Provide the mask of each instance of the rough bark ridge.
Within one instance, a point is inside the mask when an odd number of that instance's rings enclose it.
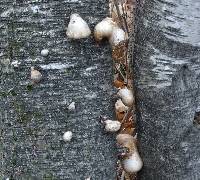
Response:
[[[71,1],[39,0],[35,1],[1,0],[0,11],[1,24],[0,25],[1,47],[0,59],[1,57],[0,106],[1,137],[0,154],[0,179],[8,177],[15,179],[70,179],[83,180],[89,177],[100,180],[107,179],[115,179],[115,168],[116,158],[114,137],[104,133],[102,128],[98,121],[98,117],[103,114],[112,116],[112,88],[111,84],[112,70],[111,50],[108,45],[98,46],[91,37],[87,39],[79,41],[72,41],[66,38],[65,30],[70,14],[76,12],[80,14],[92,27],[103,18],[107,16],[108,10],[108,2],[104,0]],[[43,74],[43,81],[34,87],[30,85],[30,66],[37,66]],[[66,144],[62,140],[62,135],[66,130],[70,130],[74,133],[72,142]],[[67,112],[67,107],[72,101],[76,102],[76,109],[74,113]],[[50,49],[50,53],[48,57],[41,57],[40,51],[44,48]],[[20,62],[19,68],[15,68],[11,67],[10,63],[16,60]]]
[[[200,25],[200,2],[197,0],[183,0],[179,1],[175,0],[152,0],[147,1],[143,4],[138,4],[137,21],[137,28],[134,63],[136,78],[137,95],[136,95],[139,114],[138,115],[138,126],[139,138],[141,146],[141,151],[144,162],[144,167],[138,176],[141,180],[146,179],[151,180],[196,180],[200,178],[200,140],[199,142],[200,133],[199,129],[193,125],[194,113],[199,110],[200,105],[199,98],[199,82],[198,78],[200,70],[200,33],[199,29]]]

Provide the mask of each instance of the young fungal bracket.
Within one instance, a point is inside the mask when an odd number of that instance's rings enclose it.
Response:
[[[133,74],[131,66],[132,66],[131,52],[131,45],[130,45],[133,31],[133,27],[134,17],[132,9],[134,9],[134,1],[126,0],[110,0],[109,3],[111,17],[113,21],[117,24],[113,29],[112,35],[109,37],[109,41],[112,47],[113,66],[115,70],[114,79],[114,86],[119,89],[117,94],[119,98],[115,104],[115,109],[117,120],[121,123],[121,127],[119,131],[118,130],[117,140],[119,144],[119,138],[122,139],[121,148],[128,148],[128,151],[125,153],[123,152],[121,157],[118,162],[118,175],[118,179],[122,179],[126,180],[131,179],[136,179],[136,175],[138,171],[142,168],[143,164],[142,160],[137,150],[136,137],[132,137],[136,134],[135,109],[135,104],[134,85],[130,83],[133,82]],[[129,139],[128,144],[126,144],[127,138]]]

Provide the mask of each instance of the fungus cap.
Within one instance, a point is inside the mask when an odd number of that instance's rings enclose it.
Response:
[[[111,37],[110,37],[109,41],[112,46],[116,46],[117,45],[121,42],[126,40],[126,34],[123,29],[122,29],[118,27],[114,27],[112,33]]]
[[[75,108],[75,102],[73,102],[68,106],[68,110],[72,111],[75,110],[76,106]]]
[[[121,99],[120,99],[116,101],[115,106],[116,111],[120,112],[124,112],[128,110],[128,107],[124,105]]]
[[[120,130],[121,126],[121,123],[118,121],[106,120],[105,123],[105,130],[109,132],[118,132],[116,131]]]
[[[120,89],[118,93],[119,97],[121,98],[123,103],[127,106],[131,106],[133,104],[134,100],[134,98],[132,90],[126,89],[128,88],[122,88],[124,89]]]
[[[41,55],[45,57],[46,56],[48,56],[49,52],[49,50],[48,49],[44,49],[41,51]]]
[[[69,38],[75,39],[79,39],[88,37],[91,33],[91,31],[88,25],[85,20],[82,19],[79,14],[72,14],[70,17],[70,21],[68,25],[66,33]]]
[[[72,138],[72,134],[73,135],[71,131],[68,131],[64,133],[63,138],[64,141],[67,142],[71,141]]]
[[[94,34],[96,41],[100,41],[104,38],[110,38],[111,34],[112,36],[113,29],[116,25],[116,23],[112,20],[113,19],[108,17],[104,19],[95,26]]]
[[[39,71],[34,69],[34,67],[31,67],[31,79],[33,82],[37,82],[41,81],[42,77],[42,75]]]
[[[131,173],[135,173],[141,170],[143,166],[143,163],[139,154],[137,150],[135,150],[135,152],[130,156],[122,161],[122,164],[125,171]]]

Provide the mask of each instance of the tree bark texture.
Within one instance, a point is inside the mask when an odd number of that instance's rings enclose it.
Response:
[[[136,22],[136,37],[134,59],[135,79],[137,95],[138,123],[138,127],[141,155],[144,161],[144,167],[139,174],[139,179],[144,180],[200,180],[200,131],[197,126],[193,124],[195,112],[199,112],[200,108],[199,80],[200,66],[200,1],[196,0],[152,0],[138,3]]]
[[[77,41],[70,40],[66,38],[65,29],[69,21],[69,16],[73,13],[79,13],[88,23],[92,30],[95,24],[107,16],[108,10],[108,2],[105,0],[87,0],[83,1],[75,0],[62,0],[58,1],[52,0],[39,0],[35,1],[25,0],[0,0],[0,35],[1,39],[0,46],[1,50],[0,55],[1,60],[0,99],[0,123],[1,136],[0,153],[0,179],[8,178],[13,179],[55,179],[84,180],[89,177],[96,180],[110,180],[116,178],[115,167],[116,162],[115,139],[113,135],[105,134],[99,120],[99,115],[107,115],[112,118],[113,112],[112,91],[112,67],[111,50],[108,44],[97,45],[92,36],[86,39]],[[31,65],[37,67],[43,75],[42,81],[39,84],[31,86],[30,82],[30,69]],[[72,142],[66,143],[62,141],[62,134],[68,130],[73,131],[73,137]],[[76,108],[75,112],[70,112],[66,109],[73,100],[76,104]],[[42,57],[40,53],[42,49],[49,49],[50,52],[48,57]],[[18,68],[12,68],[11,63],[18,60],[20,64]]]

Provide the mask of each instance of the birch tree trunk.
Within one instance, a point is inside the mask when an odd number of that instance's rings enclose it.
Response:
[[[196,180],[200,179],[200,140],[199,142],[200,132],[197,125],[193,124],[195,113],[200,111],[199,90],[200,56],[200,2],[197,0],[183,0],[179,1],[175,0],[154,0],[147,1],[143,4],[138,4],[137,20],[136,25],[137,30],[136,37],[134,64],[136,77],[137,98],[138,116],[138,125],[139,139],[141,146],[140,148],[144,162],[144,167],[139,176],[140,180]]]
[[[115,179],[116,175],[115,171],[116,157],[114,136],[105,134],[103,129],[99,122],[99,115],[108,115],[112,118],[113,113],[112,92],[112,68],[111,51],[108,44],[101,45],[97,45],[92,37],[78,41],[73,41],[66,38],[65,29],[69,21],[69,16],[73,13],[79,13],[89,24],[92,30],[95,24],[107,16],[108,10],[108,3],[106,0],[68,1],[60,0],[38,1],[0,0],[0,16],[1,20],[0,25],[1,49],[0,56],[1,60],[0,97],[1,126],[0,165],[0,179],[8,178],[13,179],[56,179],[83,180],[90,177],[93,179]],[[43,79],[39,84],[32,86],[30,83],[30,69],[31,65],[37,67],[43,75]],[[71,143],[65,143],[62,140],[62,134],[68,130],[73,131],[73,138]],[[75,112],[70,112],[66,109],[71,102],[76,102],[76,108]],[[48,49],[50,53],[47,57],[42,57],[40,53],[42,49]],[[20,63],[19,68],[12,68],[11,63],[17,61]]]

